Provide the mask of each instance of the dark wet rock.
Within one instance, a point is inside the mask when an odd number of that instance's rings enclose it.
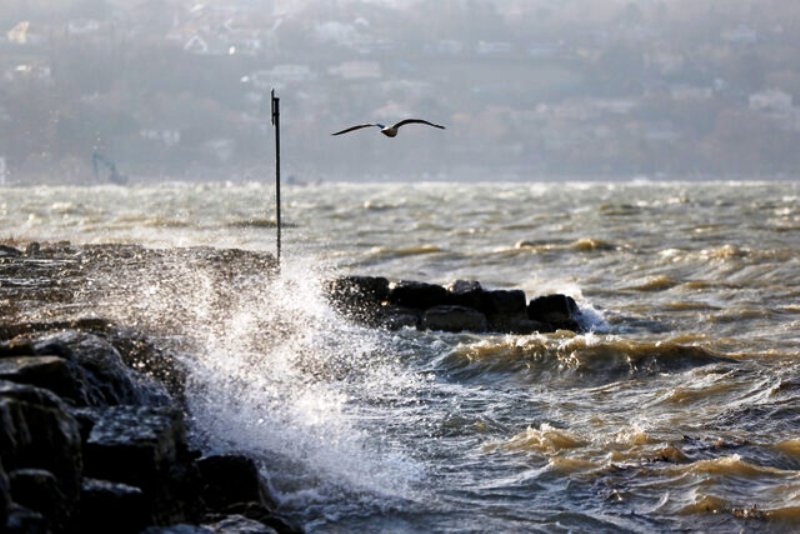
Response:
[[[106,319],[94,318],[81,318],[72,320],[38,323],[0,324],[0,337],[9,339],[0,343],[0,359],[15,356],[43,355],[48,350],[78,364],[87,363],[89,374],[82,370],[80,375],[91,383],[90,378],[97,374],[98,363],[105,359],[104,371],[100,378],[109,373],[121,377],[123,384],[116,384],[124,390],[120,401],[130,401],[130,388],[123,383],[133,383],[133,388],[151,404],[166,404],[170,402],[168,392],[179,401],[183,399],[186,372],[184,366],[145,336],[128,328],[118,327]],[[105,393],[100,392],[76,404],[104,405]],[[133,369],[140,372],[132,374],[127,369]],[[88,345],[92,350],[90,354],[85,351]],[[55,344],[54,350],[48,347]]]
[[[390,330],[399,330],[403,328],[421,328],[422,314],[421,310],[392,305],[387,305],[382,307],[377,317],[380,325]]]
[[[247,518],[248,522],[242,522],[243,527],[249,525],[257,529],[263,529],[265,525],[269,528],[268,532],[276,531],[282,534],[290,534],[302,532],[302,528],[291,521],[274,513],[276,504],[259,472],[257,465],[252,459],[244,456],[227,454],[209,456],[199,459],[196,463],[200,475],[202,499],[209,510],[216,512],[219,516],[212,528],[219,528],[220,522],[225,520],[225,516]],[[230,523],[227,528],[233,528],[234,523]],[[233,532],[240,532],[234,528]]]
[[[470,307],[474,309],[481,310],[483,305],[484,291],[479,281],[475,281],[458,280],[446,287],[447,293],[447,304]]]
[[[489,325],[488,321],[485,315],[478,310],[464,306],[452,305],[440,305],[428,309],[424,312],[422,323],[423,327],[432,330],[437,330],[451,332],[471,331],[472,332],[483,332],[487,330]]]
[[[9,515],[5,524],[5,529],[1,531],[8,534],[49,534],[52,532],[45,517],[40,513],[12,502],[9,512]]]
[[[525,313],[526,299],[524,291],[520,290],[493,290],[484,292],[483,302],[482,304],[487,315],[493,315],[512,316]]]
[[[148,378],[149,385],[146,389],[148,393],[147,403],[151,404],[164,405],[176,402],[182,405],[184,398],[187,371],[185,365],[164,349],[155,345],[150,339],[140,333],[124,328],[116,328],[106,337],[119,352],[126,366],[137,371],[136,376]],[[141,387],[142,380],[138,380],[137,387]]]
[[[387,299],[389,295],[389,280],[383,277],[359,276],[349,276],[337,279],[329,283],[328,289],[333,299],[348,306],[378,305]]]
[[[69,411],[78,423],[82,446],[84,447],[95,424],[99,421],[106,409],[105,407],[70,407]]]
[[[84,448],[93,427],[102,416],[107,407],[89,407],[83,406],[81,407],[69,406],[69,413],[71,414],[78,424],[82,444]]]
[[[28,356],[33,355],[33,349],[29,340],[11,340],[9,341],[0,342],[0,358],[4,358],[20,356]],[[17,336],[26,331],[23,329],[10,333],[2,332],[10,325],[2,325],[0,328],[0,337],[12,338]]]
[[[254,461],[250,458],[238,455],[215,455],[199,459],[196,463],[200,475],[202,499],[210,509],[220,511],[238,503],[255,503],[263,506],[267,509],[273,509],[275,505]]]
[[[80,371],[75,365],[58,356],[17,356],[0,359],[0,379],[7,380],[12,382],[31,385],[49,390],[63,398],[68,399],[74,403],[81,404],[86,402],[86,394]]]
[[[89,478],[84,480],[81,488],[80,511],[80,531],[87,532],[108,532],[131,533],[138,532],[148,524],[149,514],[148,505],[144,494],[140,488],[121,483]]]
[[[270,516],[258,520],[261,522],[272,528],[280,534],[301,534],[306,531],[297,523],[283,516],[276,514]]]
[[[395,330],[406,327],[451,331],[500,332],[526,335],[536,332],[551,332],[557,329],[580,330],[579,318],[580,312],[570,296],[552,295],[536,299],[529,305],[523,290],[485,290],[477,280],[457,280],[446,287],[422,282],[405,280],[390,285],[383,277],[352,276],[335,280],[328,284],[328,294],[334,306],[349,317],[364,324]],[[452,305],[457,308],[441,308]]]
[[[40,469],[19,469],[10,472],[8,477],[11,491],[11,496],[14,502],[40,514],[46,519],[51,530],[62,531],[68,527],[71,515],[73,503],[61,493],[57,479],[51,472]]]
[[[228,534],[277,534],[276,530],[258,521],[239,515],[230,515],[212,524],[206,525],[214,532]]]
[[[526,298],[523,290],[494,290],[483,292],[481,308],[488,318],[491,331],[524,334],[528,334],[539,330],[538,325],[528,323],[526,312]]]
[[[68,503],[74,503],[79,496],[81,474],[83,469],[80,437],[78,424],[68,412],[67,405],[52,392],[31,386],[0,381],[0,420],[4,421],[0,429],[0,453],[6,472],[29,468],[47,470],[56,477],[58,488]]]
[[[218,534],[218,531],[214,531],[211,527],[181,523],[168,526],[151,526],[141,531],[141,534]]]
[[[327,286],[328,295],[336,307],[345,314],[359,320],[370,323],[375,322],[380,306],[389,296],[389,280],[382,277],[358,276],[349,276],[331,281]]]
[[[145,488],[152,488],[161,481],[165,472],[177,458],[179,446],[185,442],[185,431],[181,414],[174,408],[138,406],[114,406],[107,409],[93,426],[86,444],[86,472],[88,476],[124,483]]]
[[[55,321],[10,323],[0,324],[0,339],[9,340],[0,343],[0,357],[7,355],[33,355],[32,340],[36,334],[52,333],[67,330],[77,330],[89,333],[105,333],[113,329],[113,324],[105,319],[90,317]]]
[[[408,308],[414,308],[424,310],[435,306],[447,304],[447,291],[444,287],[437,285],[414,281],[401,281],[392,286],[387,300],[392,304]]]
[[[299,534],[304,532],[303,528],[295,522],[285,517],[275,513],[270,509],[258,503],[251,502],[245,503],[237,503],[226,508],[224,512],[226,514],[240,515],[257,521],[274,529],[280,534]]]
[[[0,527],[6,524],[11,503],[10,488],[8,478],[2,463],[2,459],[0,456]]]
[[[213,522],[202,525],[180,524],[150,527],[142,531],[141,534],[277,534],[293,534],[302,530],[281,530],[257,520],[236,514],[218,516],[211,519]]]
[[[140,488],[145,494],[153,522],[165,524],[182,521],[197,515],[199,510],[197,476],[186,446],[184,424],[181,412],[175,408],[146,406],[114,406],[107,409],[93,426],[85,447],[86,476],[121,483]]]
[[[541,296],[530,301],[527,311],[529,319],[549,324],[554,328],[559,329],[578,330],[579,326],[578,319],[580,311],[574,299],[568,296],[559,294]]]
[[[85,392],[85,398],[80,404],[95,406],[122,404],[134,404],[155,402],[159,395],[152,384],[147,384],[142,381],[135,381],[116,348],[106,340],[96,335],[78,331],[67,331],[54,334],[35,340],[32,344],[35,354],[59,356],[78,365],[83,373]]]

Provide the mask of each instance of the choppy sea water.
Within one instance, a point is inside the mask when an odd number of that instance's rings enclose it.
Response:
[[[198,349],[188,357],[191,374],[189,405],[197,438],[209,449],[247,451],[262,459],[283,508],[314,532],[642,531],[701,530],[785,531],[800,528],[800,182],[641,183],[475,183],[332,184],[284,188],[284,265],[279,279],[266,288],[242,283],[222,318],[208,310],[211,278],[187,272],[180,304],[159,295],[158,272],[135,282],[144,296],[136,309],[119,309],[119,316],[166,314],[177,303],[196,312],[186,330]],[[0,239],[69,240],[75,243],[133,242],[155,247],[207,245],[273,251],[273,192],[267,184],[173,184],[121,187],[0,187]],[[365,274],[446,283],[459,279],[478,279],[487,287],[524,289],[529,297],[561,291],[574,297],[585,313],[587,333],[516,336],[373,331],[339,318],[321,295],[322,281],[340,274]]]

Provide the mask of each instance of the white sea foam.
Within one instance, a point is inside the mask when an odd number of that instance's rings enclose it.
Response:
[[[363,492],[390,498],[409,497],[412,483],[422,475],[421,468],[395,444],[388,441],[381,429],[361,419],[357,406],[373,399],[397,396],[417,379],[396,367],[377,333],[351,326],[335,315],[322,295],[320,276],[306,261],[286,261],[279,277],[272,282],[229,297],[227,308],[220,315],[219,304],[212,296],[216,290],[203,272],[194,272],[191,278],[194,286],[187,289],[196,323],[185,325],[187,334],[194,338],[195,353],[188,357],[189,381],[187,400],[195,427],[210,449],[246,451],[281,466],[292,465],[292,470],[281,469],[281,476],[273,479],[285,499],[296,501],[293,478],[313,478],[320,493]]]

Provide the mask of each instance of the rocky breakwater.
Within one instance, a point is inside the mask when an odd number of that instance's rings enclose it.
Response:
[[[277,505],[256,462],[247,456],[195,450],[188,439],[183,401],[184,372],[177,360],[155,345],[148,336],[99,318],[68,319],[66,315],[86,309],[81,297],[98,293],[85,290],[86,280],[100,281],[98,265],[119,265],[131,252],[149,254],[142,262],[164,257],[164,252],[145,252],[135,247],[111,247],[83,249],[62,245],[50,248],[30,247],[26,253],[5,245],[0,251],[0,297],[5,298],[0,324],[0,533],[245,533],[298,532],[302,529],[276,512]],[[190,253],[204,258],[212,253],[203,250]],[[228,265],[224,258],[212,262]]]
[[[447,286],[405,280],[390,282],[387,278],[366,276],[349,276],[336,279],[328,283],[328,293],[332,302],[340,311],[357,321],[370,325],[395,329],[406,327],[453,332],[490,332],[524,334],[562,330],[580,331],[582,314],[573,297],[560,294],[542,296],[528,300],[521,289],[485,289],[479,282],[459,280]]]

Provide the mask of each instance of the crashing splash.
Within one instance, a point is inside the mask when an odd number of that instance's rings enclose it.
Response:
[[[247,262],[237,260],[235,269],[217,259],[212,251],[210,261],[170,257],[161,262],[133,262],[127,272],[114,271],[112,277],[127,279],[126,291],[113,293],[114,303],[103,303],[121,324],[135,324],[173,344],[186,371],[186,401],[196,438],[203,449],[218,452],[234,451],[248,453],[264,462],[270,481],[287,506],[308,506],[308,499],[323,501],[355,495],[392,500],[413,498],[413,485],[422,475],[422,469],[385,431],[371,426],[370,407],[399,401],[414,387],[417,377],[398,363],[383,333],[352,325],[337,315],[323,295],[324,270],[301,258],[286,262],[278,274],[274,270],[246,267]]]

